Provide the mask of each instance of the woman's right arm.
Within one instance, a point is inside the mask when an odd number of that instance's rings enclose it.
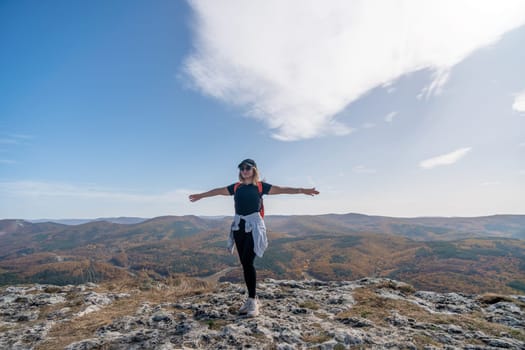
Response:
[[[217,188],[209,191],[197,194],[191,194],[188,199],[192,202],[194,202],[204,198],[209,197],[220,195],[230,195],[230,194],[227,187],[220,187],[222,188]]]

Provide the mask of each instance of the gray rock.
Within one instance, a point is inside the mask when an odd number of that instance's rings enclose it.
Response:
[[[69,315],[71,311],[71,308],[69,307],[64,307],[62,309],[50,312],[47,316],[47,319],[50,320],[57,320],[55,321],[62,320],[66,320]]]
[[[515,340],[507,339],[497,339],[493,338],[491,339],[487,339],[485,340],[486,344],[492,347],[498,348],[515,349],[525,349],[525,343],[521,342],[516,342]]]
[[[525,329],[525,322],[523,318],[518,318],[511,315],[487,315],[486,318],[488,321],[505,325],[515,328]]]
[[[65,349],[183,349],[187,348],[234,349],[246,348],[261,349],[344,349],[359,348],[382,349],[524,349],[523,343],[525,318],[517,297],[491,305],[479,304],[475,296],[458,293],[412,292],[406,285],[389,279],[370,278],[357,281],[339,282],[265,280],[258,287],[262,315],[253,319],[237,315],[237,311],[247,297],[243,284],[222,283],[209,293],[184,296],[173,302],[145,302],[127,315],[113,318],[87,338],[68,345]],[[52,326],[59,323],[75,322],[75,317],[95,315],[120,298],[128,298],[130,294],[103,293],[97,285],[63,286],[34,285],[0,289],[0,349],[28,349],[36,347],[45,340]],[[368,309],[361,309],[354,296],[363,287],[379,299],[387,301],[385,310],[371,309],[372,316],[376,312],[387,315],[383,320],[364,318]],[[462,323],[465,318],[477,318],[477,322],[485,322],[484,332],[472,330],[472,323]],[[401,305],[412,303],[409,310],[395,309],[395,305]],[[421,339],[431,339],[432,345],[421,343]],[[160,289],[172,288],[167,285],[159,284]],[[490,322],[497,326],[491,331]],[[432,324],[432,315],[437,318]],[[423,319],[415,310],[419,309]]]
[[[518,305],[508,302],[498,302],[487,307],[487,311],[497,313],[509,313],[517,315],[522,316],[525,314]]]
[[[77,342],[73,343],[65,347],[65,350],[83,350],[100,349],[102,346],[103,342],[99,339],[87,339]]]
[[[365,335],[358,331],[351,329],[337,329],[329,333],[329,334],[333,336],[334,340],[339,343],[346,345],[360,345],[365,344]]]
[[[35,306],[52,305],[60,303],[64,303],[67,299],[62,295],[43,293],[44,294],[39,294],[33,297],[32,300],[32,304]]]
[[[158,312],[151,317],[152,322],[160,322],[171,323],[172,321],[172,317],[171,315],[164,312]]]
[[[525,303],[525,295],[511,295],[511,297],[521,302]]]
[[[373,326],[373,323],[367,319],[354,317],[344,317],[346,318],[342,318],[338,319],[338,321],[351,327],[358,328],[369,327]]]
[[[84,295],[84,302],[89,304],[101,306],[99,305],[108,305],[112,303],[112,298],[111,298],[107,295],[100,294],[95,292],[89,292]]]
[[[463,334],[464,332],[462,328],[456,325],[448,325],[447,328],[448,333],[453,334]]]
[[[386,318],[387,321],[393,325],[397,327],[406,327],[409,323],[408,318],[402,315],[401,316],[398,312],[394,312],[393,311],[392,316]]]
[[[183,322],[185,321],[178,323],[175,328],[175,334],[179,335],[183,335],[189,333],[192,329],[192,323],[190,322]]]
[[[521,310],[519,306],[513,303],[507,302],[498,302],[487,307],[486,310],[487,312],[486,319],[491,322],[503,324],[511,327],[525,329],[525,312]]]
[[[39,311],[32,311],[34,312],[29,311],[25,311],[18,314],[13,317],[17,322],[25,322],[35,320],[38,318]]]

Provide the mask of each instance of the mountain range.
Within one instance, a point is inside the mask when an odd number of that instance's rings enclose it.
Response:
[[[256,260],[259,275],[263,277],[293,279],[346,280],[368,277],[388,277],[408,282],[417,288],[442,292],[459,291],[476,293],[487,292],[525,293],[525,215],[501,215],[466,218],[429,217],[425,218],[398,218],[353,214],[308,216],[267,216],[266,220],[270,245],[263,258]],[[32,222],[21,220],[0,220],[0,284],[27,283],[52,283],[61,285],[73,283],[97,282],[142,273],[160,277],[179,275],[237,282],[241,279],[236,256],[231,256],[225,249],[231,217],[164,216],[151,219],[119,218],[119,224],[112,220],[97,220],[75,225],[51,222]]]
[[[503,237],[525,239],[525,215],[497,215],[481,217],[434,217],[400,218],[380,216],[373,216],[352,213],[348,214],[333,214],[310,216],[267,216],[267,221],[274,225],[292,225],[296,231],[301,229],[301,225],[306,226],[313,224],[321,224],[326,228],[347,233],[349,229],[381,233],[386,233],[408,237],[417,240],[451,240],[472,237]],[[152,219],[136,217],[106,217],[108,218],[85,219],[50,219],[26,220],[31,223],[55,223],[67,225],[79,225],[94,222],[105,222],[121,224],[138,224]],[[201,219],[225,219],[224,215],[211,217],[206,216]],[[299,219],[301,224],[297,225]],[[19,222],[24,220],[14,220]]]

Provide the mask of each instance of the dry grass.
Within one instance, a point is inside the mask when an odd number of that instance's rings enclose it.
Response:
[[[213,330],[220,330],[230,322],[223,320],[205,320],[200,322],[206,325],[207,325],[208,329]]]
[[[361,317],[369,319],[379,326],[388,326],[387,317],[392,316],[393,311],[417,322],[431,324],[454,324],[466,330],[475,331],[479,330],[489,335],[498,336],[502,333],[509,333],[516,339],[525,341],[525,331],[518,330],[499,324],[492,323],[486,320],[481,312],[474,312],[467,314],[433,314],[422,308],[406,300],[396,300],[383,297],[377,294],[370,288],[363,288],[355,291],[354,296],[356,304],[349,310],[337,315],[338,318],[355,317]],[[420,335],[413,340],[418,344],[427,344],[426,340],[422,343],[418,343],[422,339]]]
[[[128,279],[102,284],[95,290],[99,292],[128,293],[130,297],[119,299],[98,311],[64,322],[57,323],[50,331],[46,340],[35,347],[36,350],[52,350],[63,348],[69,344],[83,339],[95,337],[96,330],[104,326],[110,325],[115,320],[127,315],[133,315],[139,307],[145,303],[156,304],[174,302],[183,296],[208,292],[213,288],[208,284],[198,280],[187,278],[173,278],[160,281],[146,281],[139,279]],[[70,302],[75,306],[79,301],[72,295]],[[43,312],[41,317],[52,311],[51,307]],[[61,303],[60,308],[66,306]],[[80,306],[75,307],[79,310],[80,310]],[[144,288],[145,284],[149,287]]]
[[[317,310],[319,309],[319,305],[316,302],[308,300],[308,301],[303,302],[298,305],[299,307],[308,309],[313,310]]]
[[[116,319],[125,315],[134,313],[135,309],[141,304],[134,300],[120,300],[107,307],[100,310],[75,319],[71,321],[56,324],[50,331],[46,340],[42,343],[37,345],[34,349],[41,350],[51,350],[65,347],[69,344],[80,340],[93,337],[96,330],[103,326],[109,325]]]
[[[484,304],[491,305],[500,302],[509,302],[513,303],[517,305],[522,309],[525,309],[525,303],[505,295],[498,294],[492,293],[489,293],[481,295],[476,299],[480,302]]]
[[[385,317],[386,318],[392,315],[392,310],[403,310],[405,316],[413,318],[414,314],[420,316],[424,313],[428,313],[427,311],[407,301],[390,299],[377,295],[374,291],[369,288],[362,288],[355,290],[353,295],[356,303],[351,309],[337,315],[338,318],[353,317],[362,317],[370,320],[379,325],[386,325]],[[378,286],[370,286],[374,288]]]
[[[0,333],[3,333],[8,331],[14,328],[15,327],[5,324],[4,325],[0,325]]]
[[[405,283],[401,282],[389,281],[382,281],[382,282],[375,285],[373,286],[377,289],[384,288],[395,290],[396,290],[409,295],[415,293],[415,289],[412,285]]]
[[[413,343],[418,345],[421,346],[433,346],[438,348],[443,345],[439,343],[436,340],[431,337],[427,335],[421,334],[415,334],[412,339]]]
[[[308,343],[318,344],[323,343],[331,339],[331,336],[325,331],[320,331],[319,333],[315,333],[302,336],[302,340]]]

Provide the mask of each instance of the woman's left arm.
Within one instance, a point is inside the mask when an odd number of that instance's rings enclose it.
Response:
[[[268,193],[269,195],[282,194],[303,194],[312,196],[317,195],[319,194],[319,190],[318,192],[315,188],[302,188],[282,187],[274,185],[273,185]]]

